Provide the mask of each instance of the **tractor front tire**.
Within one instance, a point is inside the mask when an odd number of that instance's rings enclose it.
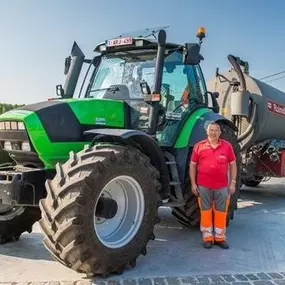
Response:
[[[42,217],[40,224],[45,237],[43,243],[57,261],[77,272],[84,273],[89,276],[98,275],[105,277],[113,273],[121,274],[129,264],[133,268],[136,264],[136,260],[140,254],[146,255],[146,247],[150,239],[154,239],[153,229],[158,221],[158,192],[162,189],[159,180],[159,173],[150,163],[150,159],[138,150],[133,148],[115,145],[99,145],[94,147],[87,147],[78,153],[71,152],[69,160],[62,165],[57,163],[57,173],[53,180],[46,182],[47,197],[40,202]],[[101,214],[105,211],[105,215]]]
[[[4,244],[9,242],[18,241],[22,233],[26,232],[31,233],[33,224],[41,218],[40,208],[35,207],[16,207],[10,211],[6,213],[0,214],[0,244]]]
[[[172,213],[177,219],[180,223],[187,227],[194,227],[198,228],[200,224],[200,211],[197,198],[191,191],[191,183],[190,181],[187,167],[186,179],[183,190],[184,196],[186,203],[184,207],[175,207],[172,209]],[[234,217],[234,213],[237,208],[238,199],[240,195],[241,181],[241,162],[240,147],[236,136],[233,129],[226,124],[220,123],[220,127],[222,132],[221,138],[226,140],[231,143],[235,153],[237,162],[237,176],[236,191],[231,197],[227,218],[227,226]]]

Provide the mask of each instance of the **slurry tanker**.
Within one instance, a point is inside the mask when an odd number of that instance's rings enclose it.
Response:
[[[219,113],[227,118],[234,123],[238,130],[238,140],[242,157],[241,174],[242,183],[248,186],[257,186],[260,182],[272,177],[285,177],[285,93],[249,75],[249,63],[233,55],[228,55],[228,59],[231,65],[230,69],[221,73],[217,67],[215,77],[206,82],[208,90],[215,94],[219,105]]]

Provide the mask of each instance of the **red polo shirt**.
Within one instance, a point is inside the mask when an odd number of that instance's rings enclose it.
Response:
[[[217,148],[212,148],[207,139],[198,143],[194,146],[193,151],[191,157],[191,161],[197,163],[197,179],[196,183],[201,186],[213,189],[217,189],[229,186],[228,185],[228,164],[236,159],[234,151],[231,144],[227,141],[220,139]]]

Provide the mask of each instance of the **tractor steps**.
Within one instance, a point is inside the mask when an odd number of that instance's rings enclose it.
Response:
[[[160,202],[159,207],[180,207],[185,205],[185,201],[183,199],[182,201],[174,198],[175,197],[169,197],[171,198],[161,201],[161,204]]]
[[[182,203],[184,204],[184,199],[181,185],[182,185],[181,181],[180,180],[177,167],[177,163],[174,156],[170,153],[168,152],[164,152],[164,155],[166,159],[166,163],[168,167],[170,176],[171,178],[170,184],[171,190],[171,194],[176,198],[172,198],[173,202],[170,203],[180,204],[179,205]]]

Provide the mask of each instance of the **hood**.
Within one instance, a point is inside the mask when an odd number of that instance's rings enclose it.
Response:
[[[103,125],[107,127],[118,128],[125,128],[125,104],[123,101],[103,99],[84,98],[84,99],[62,99],[46,101],[20,107],[7,112],[0,116],[0,121],[23,121],[27,130],[38,128],[40,123],[47,133],[51,141],[77,141],[79,136],[82,135],[82,131],[99,126]]]

